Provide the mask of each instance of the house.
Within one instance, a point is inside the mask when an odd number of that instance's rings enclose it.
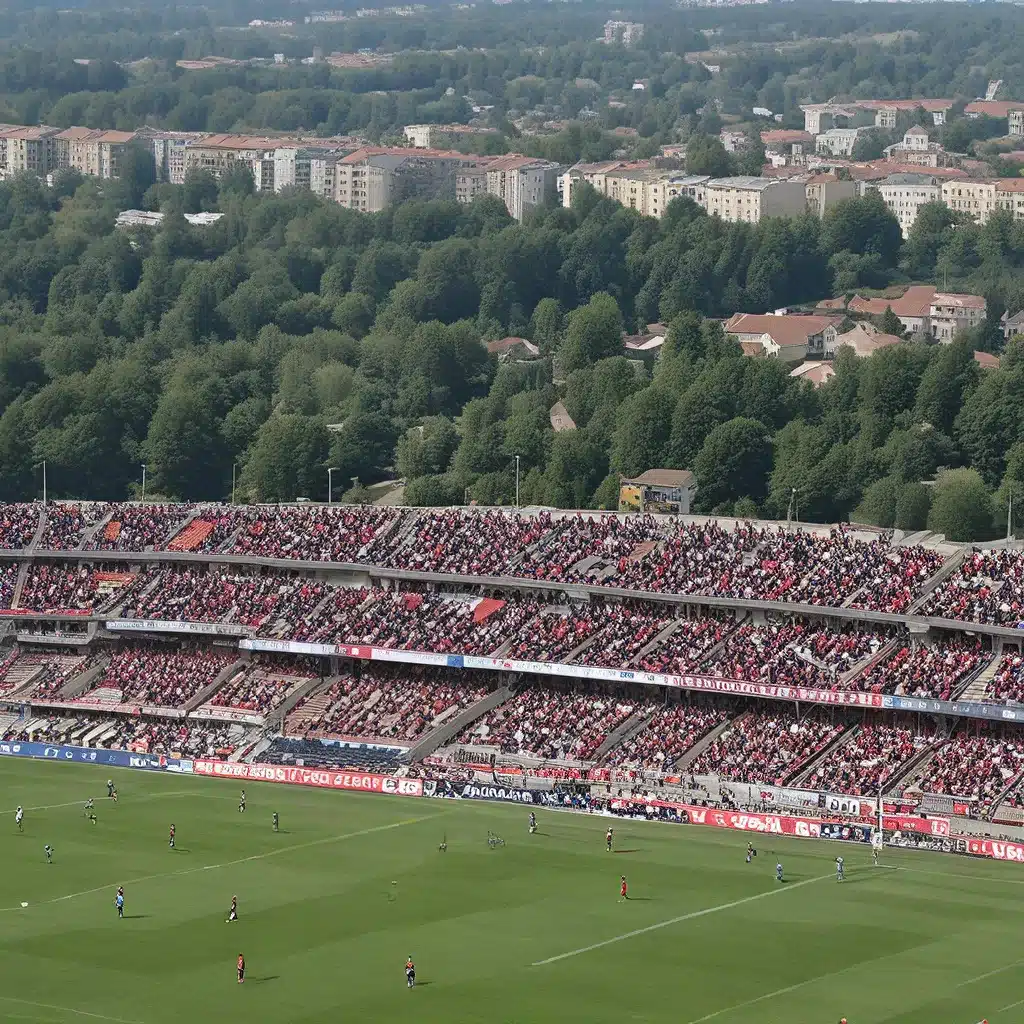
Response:
[[[719,137],[721,142],[726,151],[732,153],[739,152],[747,147],[747,137],[746,132],[737,130],[723,128],[720,132]]]
[[[996,184],[995,201],[997,208],[1011,212],[1015,221],[1024,221],[1024,178],[1016,178],[1012,179],[997,179]]]
[[[973,351],[974,360],[982,370],[991,370],[1000,368],[1000,358],[992,354],[980,351]]]
[[[926,130],[919,126],[914,126],[906,132],[901,142],[888,147],[884,151],[887,161],[933,168],[946,165],[951,159],[940,144],[931,142]]]
[[[664,335],[647,333],[635,335],[625,336],[623,342],[626,355],[655,357],[659,354],[665,340]]]
[[[507,337],[487,342],[486,347],[489,354],[497,356],[499,362],[521,362],[539,358],[540,352],[538,347],[526,339],[518,337]]]
[[[1018,109],[1013,109],[1008,112],[1008,133],[1012,136],[1024,136],[1024,104]]]
[[[766,160],[774,166],[785,166],[790,165],[801,166],[806,163],[807,154],[814,152],[814,136],[807,132],[796,130],[774,129],[761,132],[761,141],[765,148]]]
[[[984,321],[986,314],[986,302],[983,296],[967,294],[936,293],[931,300],[929,313],[931,338],[943,343],[950,343],[959,331],[976,327]]]
[[[834,376],[836,371],[830,362],[818,360],[804,362],[790,371],[789,377],[809,381],[815,388],[819,387]]]
[[[819,154],[826,154],[839,157],[851,157],[862,128],[832,128],[816,136],[815,143],[815,151]]]
[[[852,313],[876,316],[884,315],[887,308],[891,308],[903,325],[904,329],[910,334],[923,335],[931,335],[930,313],[932,301],[936,293],[934,286],[910,286],[899,298],[865,298],[857,296],[850,300],[847,308]]]
[[[851,329],[841,334],[837,334],[825,348],[825,358],[833,358],[843,346],[848,347],[860,358],[868,357],[879,349],[900,343],[901,339],[895,335],[884,333],[869,322],[860,321],[853,325]]]
[[[1015,335],[1024,335],[1024,308],[1011,316],[1007,313],[1004,313],[1000,321],[1004,338],[1008,340]]]
[[[769,356],[791,364],[799,363],[809,356],[823,356],[828,346],[834,344],[837,326],[843,321],[841,316],[831,317],[808,315],[769,314],[765,315],[736,313],[723,326],[726,333],[737,338],[746,355]]]
[[[697,490],[696,478],[690,470],[651,469],[632,479],[623,478],[620,482],[619,511],[641,511],[688,515]]]
[[[576,425],[574,421],[567,411],[563,403],[560,401],[554,404],[549,411],[549,419],[553,431],[557,433],[576,429]]]

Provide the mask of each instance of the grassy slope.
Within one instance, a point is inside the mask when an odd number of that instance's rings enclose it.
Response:
[[[186,1022],[321,1022],[343,1013],[348,1019],[465,1022],[607,1021],[740,1022],[925,1022],[1024,1021],[1024,988],[1020,919],[1024,904],[1024,873],[1018,867],[923,854],[885,853],[886,869],[872,870],[868,850],[844,848],[850,880],[840,887],[831,877],[835,845],[766,839],[754,866],[743,863],[746,837],[707,829],[620,822],[616,828],[620,853],[604,851],[605,819],[542,812],[540,836],[526,835],[526,809],[487,804],[405,800],[252,784],[246,816],[237,813],[237,783],[119,771],[120,805],[106,801],[102,768],[3,759],[0,770],[0,1020]],[[535,962],[694,912],[741,900],[738,904],[538,967]],[[406,991],[402,965],[408,953],[416,958],[421,986]],[[96,795],[100,822],[93,828],[82,817],[81,800]],[[234,960],[240,950],[249,961],[246,986],[235,985]],[[112,901],[117,883],[126,888],[126,920],[118,921]],[[775,888],[773,848],[783,860],[790,885]],[[483,840],[489,827],[505,835],[507,847],[490,852]],[[627,873],[635,901],[617,902],[618,874]],[[23,836],[15,829],[13,811],[18,802],[29,808]],[[224,923],[231,894],[239,895],[240,922]],[[167,826],[177,824],[179,850],[167,849]],[[270,830],[271,811],[281,812],[282,834]],[[47,841],[56,848],[53,866],[42,857]],[[446,833],[450,852],[436,851]]]

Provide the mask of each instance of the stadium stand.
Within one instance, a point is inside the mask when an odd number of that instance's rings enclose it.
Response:
[[[952,700],[962,682],[990,658],[978,638],[949,636],[931,646],[915,642],[902,643],[889,657],[883,659],[854,682],[861,689],[903,696],[926,697],[943,700]]]
[[[42,550],[73,550],[80,547],[85,535],[106,517],[111,508],[109,504],[100,502],[79,504],[58,502],[46,506],[46,523],[38,547]]]
[[[10,609],[18,580],[20,568],[19,563],[0,563],[0,609]]]
[[[138,574],[113,568],[106,569],[88,565],[33,563],[29,568],[19,600],[19,609],[47,613],[89,613],[110,605],[130,592],[139,579]]]
[[[305,505],[279,507],[254,507],[240,514],[240,528],[229,550],[237,554],[256,554],[267,557],[343,562],[363,560],[365,551],[377,537],[394,525],[402,513],[390,508]]]
[[[145,551],[153,549],[164,549],[171,538],[191,514],[194,506],[183,504],[139,504],[122,503],[111,506],[108,519],[93,536],[86,546],[90,550],[113,551]]]
[[[689,702],[657,707],[641,728],[628,739],[614,747],[602,762],[603,766],[635,770],[660,772],[668,769],[693,747],[695,743],[730,718],[730,705],[724,701]]]
[[[527,686],[465,729],[458,738],[458,742],[498,747],[504,753],[545,759],[590,761],[606,738],[633,714],[638,702],[620,695],[575,692],[567,688],[537,684]]]
[[[963,562],[953,575],[928,596],[922,608],[922,614],[966,621],[1014,626],[1024,619],[1024,553],[1019,550],[974,550],[968,552]]]
[[[40,506],[35,504],[2,504],[0,508],[0,549],[21,549],[27,547],[32,540],[39,525]]]
[[[844,730],[844,724],[827,719],[824,711],[817,709],[798,719],[794,711],[780,708],[761,711],[750,711],[732,723],[725,733],[699,754],[688,769],[694,774],[717,774],[724,778],[756,783],[781,784],[787,781],[812,757],[837,738]]]
[[[223,707],[266,716],[277,708],[298,687],[310,679],[320,675],[321,667],[318,659],[270,655],[257,655],[248,665],[215,691],[209,702],[210,707]]]
[[[978,811],[983,813],[1024,769],[1024,736],[1018,731],[1010,732],[999,727],[990,728],[982,723],[960,726],[949,742],[941,747],[925,767],[922,775],[914,782],[914,788],[926,793],[940,794],[972,801]]]
[[[402,748],[377,745],[323,742],[319,740],[281,737],[274,740],[270,747],[261,755],[260,760],[272,764],[351,769],[382,774],[393,774],[399,767],[398,756],[403,752]]]

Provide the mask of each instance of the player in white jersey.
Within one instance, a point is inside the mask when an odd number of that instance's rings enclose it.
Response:
[[[23,808],[19,805],[16,810],[16,823],[19,831],[23,831],[23,823],[24,813]]]
[[[835,861],[836,869],[836,876],[837,882],[841,882],[845,880],[844,869],[844,858],[838,855]]]

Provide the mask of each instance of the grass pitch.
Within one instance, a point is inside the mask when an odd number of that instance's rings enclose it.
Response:
[[[355,1020],[498,1023],[671,1021],[675,1024],[832,1024],[844,1015],[854,1024],[971,1024],[985,1017],[994,1024],[1024,1021],[1024,871],[1019,866],[889,850],[873,870],[868,849],[758,836],[756,861],[744,864],[745,835],[711,829],[616,821],[616,853],[604,850],[605,818],[539,811],[540,834],[528,836],[526,807],[341,794],[264,784],[247,785],[247,811],[239,814],[237,783],[131,771],[115,772],[120,803],[105,798],[106,768],[4,759],[0,761],[0,1020],[87,1024],[91,1021],[144,1024]],[[418,986],[407,991],[403,967],[410,953],[417,964]],[[118,884],[125,886],[125,920],[118,920],[113,897]],[[87,797],[96,797],[98,824],[90,825],[82,810]],[[834,882],[834,857],[846,857],[847,882]],[[237,953],[248,960],[245,985],[235,983]],[[619,875],[628,875],[631,901],[618,902]],[[785,864],[786,885],[774,882],[775,854]],[[233,894],[239,896],[239,921],[225,921]],[[488,828],[505,838],[505,847],[488,849]],[[16,805],[26,807],[24,834],[14,824]],[[168,849],[168,827],[177,826],[177,850]],[[281,814],[281,833],[270,828],[274,810]],[[44,844],[54,846],[53,864],[46,864]]]

